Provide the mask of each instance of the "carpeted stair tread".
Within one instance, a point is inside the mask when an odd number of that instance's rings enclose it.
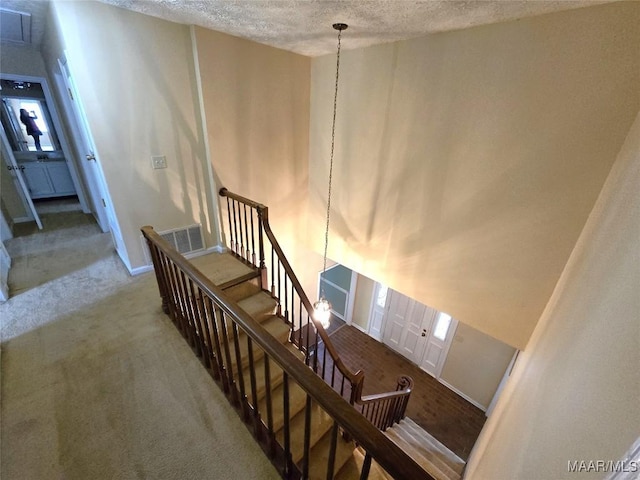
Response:
[[[255,374],[257,398],[260,400],[265,397],[266,391],[265,373],[264,362],[264,356],[255,362]],[[270,384],[272,389],[277,387],[283,382],[283,370],[273,361],[269,363],[270,371]],[[285,346],[289,351],[303,360],[303,355],[295,346],[288,342]],[[246,385],[250,385],[250,373],[248,367],[244,369],[244,377]]]
[[[261,324],[271,335],[283,344],[287,343],[290,329],[288,325],[284,323],[280,317],[272,316]],[[239,327],[238,343],[240,347],[241,365],[243,369],[247,367],[249,363],[249,354],[247,342],[247,336]],[[230,340],[229,350],[231,357],[231,364],[234,371],[237,365],[236,356],[236,342]],[[256,342],[252,342],[253,358],[255,362],[265,354]]]
[[[305,416],[305,410],[303,409],[292,418],[290,424],[290,451],[294,463],[298,463],[302,460],[304,453],[304,438]],[[320,406],[313,402],[311,409],[310,442],[312,446],[323,437],[326,432],[333,426],[333,420]],[[277,432],[276,437],[279,444],[284,446],[284,427]]]
[[[438,453],[438,457],[452,469],[458,473],[462,472],[464,468],[465,462],[458,456],[444,445],[415,422],[406,416],[396,427],[396,431],[406,431],[416,441],[418,445],[425,446],[430,450]]]
[[[236,302],[238,302],[242,300],[258,293],[262,291],[258,283],[258,279],[255,279],[251,281],[245,281],[237,285],[224,289],[224,293],[231,299]]]
[[[239,260],[229,253],[214,253],[190,259],[189,262],[191,263],[206,276],[216,285],[221,285],[229,283],[235,279],[243,277],[252,273],[254,269]]]
[[[272,410],[272,417],[273,431],[277,433],[284,425],[284,420],[283,397],[284,386],[281,382],[279,386],[272,390],[271,396]],[[305,408],[307,393],[294,382],[290,380],[289,385],[289,417],[292,418]],[[259,412],[261,412],[263,422],[267,426],[267,402],[265,397],[259,401]]]
[[[400,447],[432,476],[437,480],[458,480],[461,478],[459,473],[454,470],[441,459],[439,452],[435,452],[419,444],[411,435],[406,432],[399,433],[394,427],[386,430],[385,434]]]
[[[258,322],[262,322],[275,314],[277,303],[277,301],[265,292],[261,291],[239,301],[238,300],[238,305]]]
[[[309,477],[311,479],[323,480],[327,478],[327,474],[328,460],[330,452],[332,429],[329,429],[319,441],[312,446],[310,454]],[[333,475],[339,472],[342,468],[352,457],[355,446],[352,441],[345,441],[339,431],[337,439],[335,461]]]
[[[335,480],[355,480],[360,478],[365,455],[361,447],[357,447],[353,452],[352,458],[348,459],[348,460],[335,477]],[[389,474],[374,460],[372,460],[369,473],[368,480],[393,480],[393,477]]]

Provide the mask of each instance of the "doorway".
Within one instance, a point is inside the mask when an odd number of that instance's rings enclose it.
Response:
[[[4,74],[0,79],[0,94],[2,102],[0,106],[0,117],[2,125],[3,155],[17,195],[24,205],[25,215],[13,219],[16,224],[22,221],[35,221],[41,229],[39,216],[33,205],[34,200],[49,199],[65,197],[76,198],[85,214],[89,212],[80,178],[73,162],[64,133],[45,79]]]
[[[440,379],[443,367],[457,327],[457,321],[447,314],[420,303],[400,293],[377,284],[374,291],[373,303],[370,321],[370,325],[377,325],[377,330],[382,332],[382,342],[408,359],[435,378]],[[381,314],[380,305],[385,305],[383,312]]]

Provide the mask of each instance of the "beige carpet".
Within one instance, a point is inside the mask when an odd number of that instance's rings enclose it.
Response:
[[[166,316],[162,314],[153,273],[131,279],[110,246],[110,234],[102,234],[91,218],[78,212],[42,215],[46,231],[13,239],[6,243],[14,262],[9,278],[12,299],[0,306],[0,318],[2,322],[1,371],[0,477],[4,479],[273,479],[280,478],[226,400]]]

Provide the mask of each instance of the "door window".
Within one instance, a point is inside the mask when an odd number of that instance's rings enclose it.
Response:
[[[440,340],[445,341],[449,328],[451,324],[451,316],[440,311],[437,317],[436,324],[433,335]]]

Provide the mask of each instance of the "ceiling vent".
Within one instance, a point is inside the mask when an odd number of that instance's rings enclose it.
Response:
[[[0,8],[0,38],[3,42],[5,41],[14,43],[29,44],[31,43],[31,14],[27,13]]]

